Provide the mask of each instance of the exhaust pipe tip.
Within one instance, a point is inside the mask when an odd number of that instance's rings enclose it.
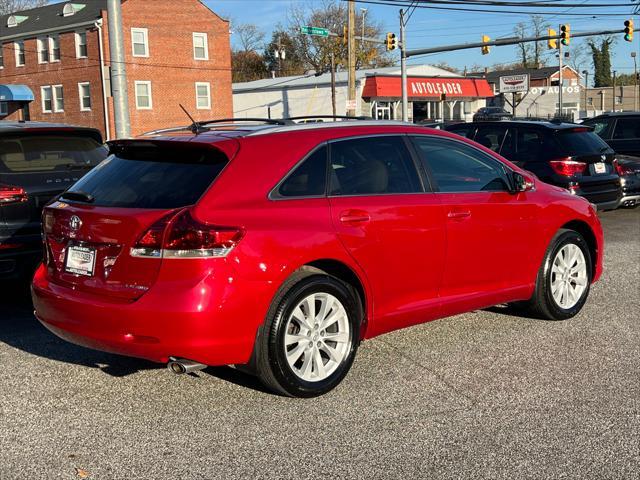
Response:
[[[207,365],[190,360],[186,359],[176,358],[170,358],[167,364],[167,368],[173,373],[178,375],[197,371],[205,369]]]

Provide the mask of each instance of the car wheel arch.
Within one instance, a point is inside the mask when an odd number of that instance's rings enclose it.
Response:
[[[560,227],[560,229],[572,230],[580,234],[586,241],[593,264],[596,264],[598,252],[598,247],[595,234],[589,225],[585,222],[581,220],[571,220]],[[594,274],[592,271],[592,278]]]

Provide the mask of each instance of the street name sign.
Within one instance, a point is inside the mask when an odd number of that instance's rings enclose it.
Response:
[[[329,35],[329,30],[325,28],[309,26],[302,26],[301,29],[301,33],[308,35],[312,35],[324,37],[328,37]]]

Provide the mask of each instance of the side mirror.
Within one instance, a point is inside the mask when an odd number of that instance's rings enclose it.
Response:
[[[535,186],[533,179],[521,174],[517,172],[514,172],[512,177],[513,181],[513,193],[517,193],[530,191],[534,190]]]

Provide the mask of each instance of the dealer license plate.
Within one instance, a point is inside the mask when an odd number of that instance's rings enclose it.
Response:
[[[96,254],[96,250],[92,248],[77,246],[68,246],[65,265],[65,271],[71,273],[79,275],[92,276],[94,273]]]
[[[606,167],[605,163],[601,162],[599,162],[594,164],[594,170],[596,174],[605,173],[606,173]]]

